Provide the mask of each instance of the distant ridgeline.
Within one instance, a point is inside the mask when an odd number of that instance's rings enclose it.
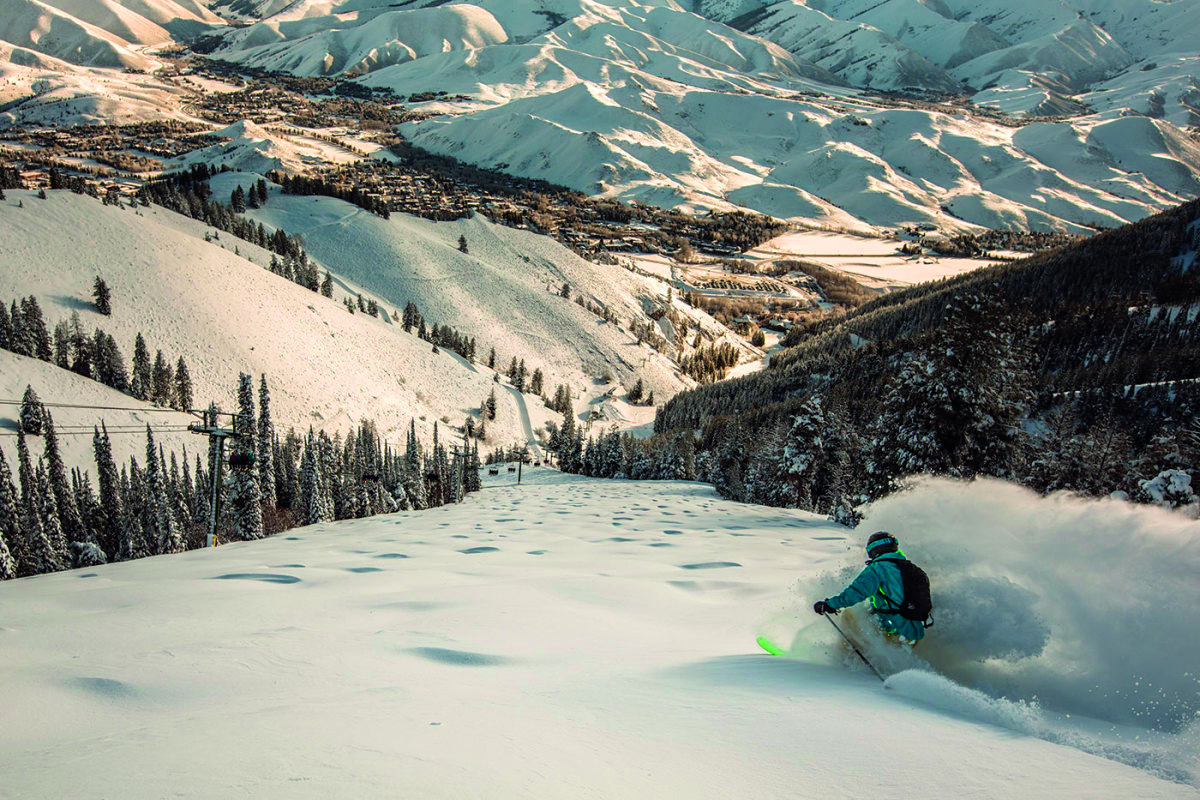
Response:
[[[165,455],[154,439],[155,426],[146,425],[146,459],[118,466],[113,457],[109,435],[135,433],[125,428],[111,433],[101,425],[93,434],[96,482],[78,468],[67,475],[51,413],[30,389],[21,413],[15,481],[4,454],[0,449],[0,580],[205,547],[210,515],[215,449],[209,448],[205,459],[196,454],[193,470],[186,453]],[[382,438],[371,421],[364,421],[344,439],[319,432],[276,434],[270,415],[270,396],[265,377],[260,382],[257,404],[250,375],[242,374],[239,382],[237,414],[233,414],[230,465],[219,488],[221,512],[216,526],[218,541],[252,540],[303,525],[404,510],[419,510],[455,502],[480,488],[478,443],[452,460],[435,422],[432,449],[422,449],[411,423],[404,451],[393,450]],[[41,439],[43,454],[34,464],[29,445]],[[156,430],[178,432],[178,425],[165,425]]]
[[[1145,220],[1024,260],[883,296],[844,316],[824,319],[792,331],[767,371],[681,393],[660,408],[655,425],[657,436],[641,447],[678,451],[680,434],[699,430],[695,473],[729,498],[772,505],[797,506],[853,522],[858,505],[895,490],[906,475],[929,473],[963,477],[990,475],[1021,482],[1043,493],[1064,488],[1096,496],[1121,491],[1138,500],[1176,506],[1196,502],[1188,485],[1200,451],[1200,209],[1200,201],[1193,201]]]

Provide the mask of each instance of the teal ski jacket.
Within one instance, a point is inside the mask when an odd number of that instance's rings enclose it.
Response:
[[[882,554],[870,562],[847,588],[838,594],[824,601],[832,609],[848,608],[870,597],[873,608],[881,611],[875,615],[881,628],[886,632],[902,636],[913,642],[919,641],[924,637],[925,629],[923,622],[909,620],[897,614],[882,613],[882,609],[898,607],[903,600],[903,582],[900,570],[888,563],[906,559],[901,552]]]

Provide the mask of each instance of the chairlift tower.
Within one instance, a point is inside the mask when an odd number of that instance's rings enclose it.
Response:
[[[201,417],[202,423],[193,423],[188,426],[188,432],[209,436],[210,444],[216,443],[216,453],[211,467],[212,477],[210,491],[210,513],[209,528],[206,540],[206,547],[216,546],[216,529],[219,515],[220,487],[223,473],[225,440],[241,438],[241,434],[231,428],[222,427],[219,421],[222,416],[230,417],[231,421],[236,420],[239,415],[227,412],[220,412],[214,404],[203,410],[189,410],[189,413]],[[231,459],[231,467],[238,468],[248,465],[239,460],[235,464]]]

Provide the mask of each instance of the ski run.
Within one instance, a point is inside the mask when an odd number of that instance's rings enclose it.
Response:
[[[863,535],[804,512],[731,503],[698,483],[599,481],[526,466],[521,484],[503,467],[462,505],[300,528],[269,539],[0,583],[2,797],[336,797],[807,798],[864,797],[1182,798],[1196,796],[1198,723],[1179,723],[1180,704],[1194,703],[1200,648],[1193,637],[1200,549],[1197,524],[1161,509],[1036,495],[1000,482],[933,481],[875,504],[866,525],[890,526],[933,576],[940,603],[928,653],[942,676],[913,660],[882,659],[887,685],[847,659],[830,627],[808,607],[860,566]],[[1109,594],[1096,595],[1094,575],[1075,569],[1098,558],[1111,565]],[[784,643],[790,657],[767,656],[754,645],[758,634]],[[993,696],[963,686],[969,682],[995,687]],[[1025,617],[1003,617],[1002,606],[1021,609]]]

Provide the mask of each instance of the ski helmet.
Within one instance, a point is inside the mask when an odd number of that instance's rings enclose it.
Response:
[[[898,541],[891,533],[884,531],[879,531],[874,533],[870,536],[866,545],[867,555],[872,559],[876,558],[884,554],[897,552],[899,546]]]

